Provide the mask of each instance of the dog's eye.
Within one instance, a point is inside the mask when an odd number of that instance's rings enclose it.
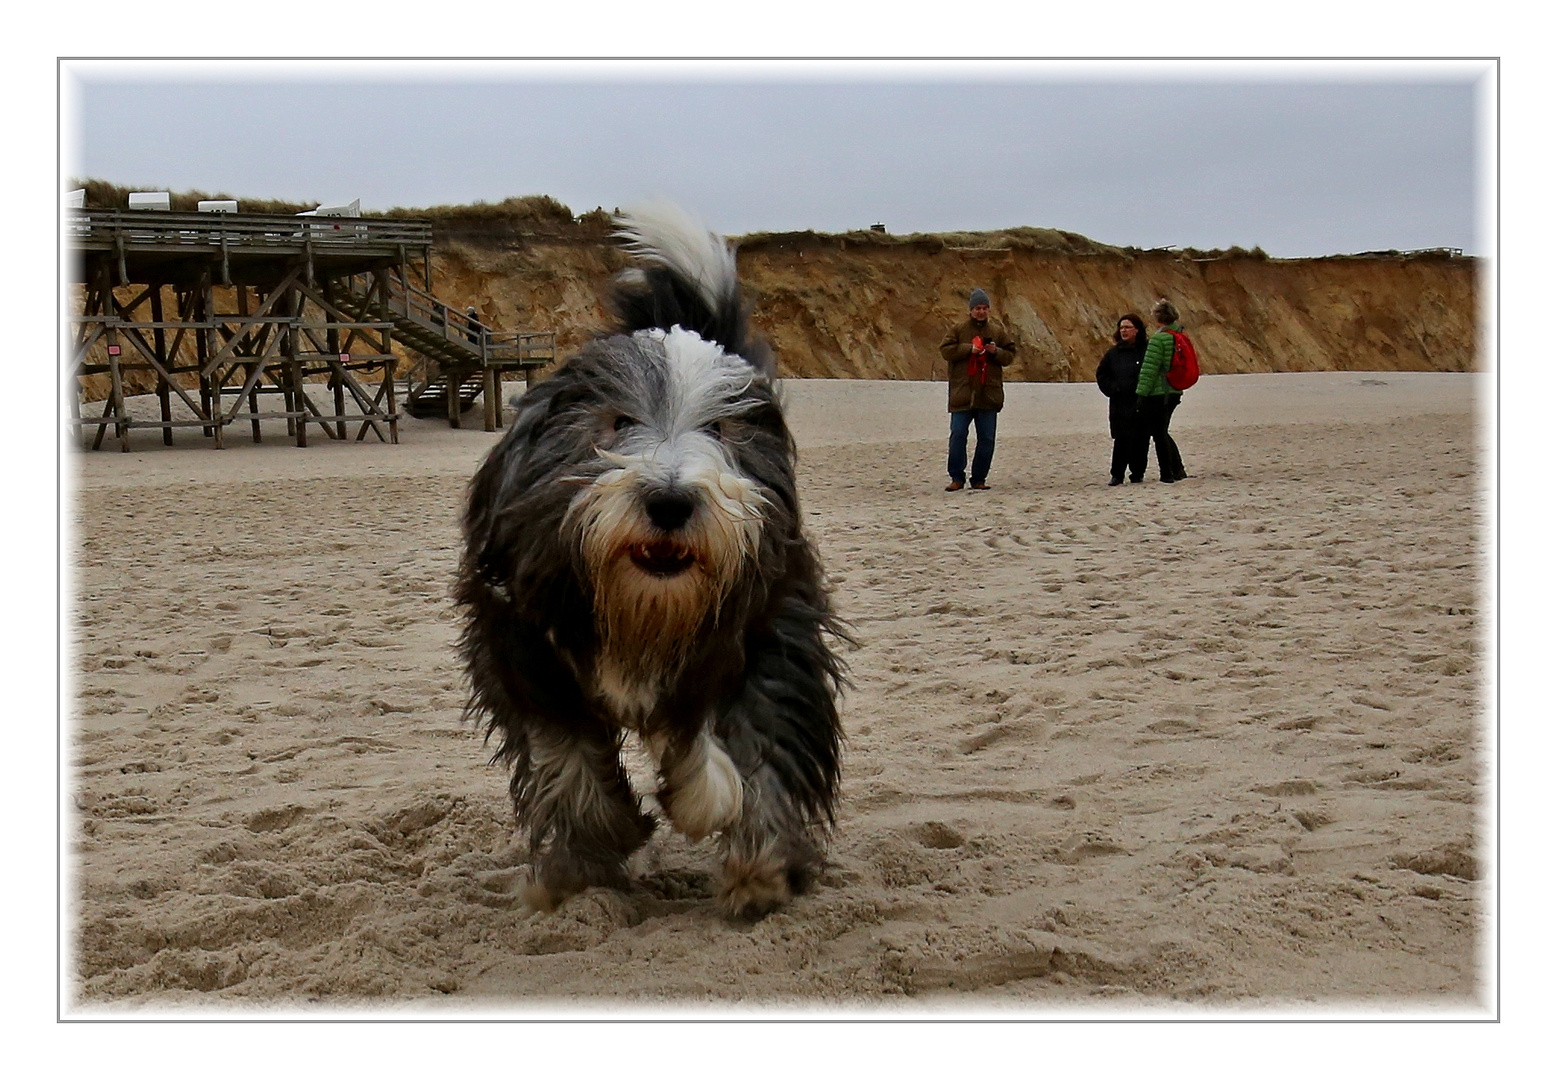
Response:
[[[619,432],[638,424],[638,421],[630,416],[622,415],[617,418],[614,423],[614,430]]]

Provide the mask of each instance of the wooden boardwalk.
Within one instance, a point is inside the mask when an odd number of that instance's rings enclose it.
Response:
[[[70,279],[85,287],[81,314],[72,320],[73,424],[96,433],[90,445],[98,449],[111,427],[125,452],[132,427],[159,427],[168,446],[177,428],[198,428],[216,449],[224,446],[229,426],[248,423],[255,442],[261,441],[261,421],[285,420],[288,437],[306,447],[311,424],[331,439],[364,438],[370,430],[383,441],[398,442],[399,411],[395,395],[396,343],[426,358],[426,377],[411,389],[420,414],[442,407],[456,427],[461,409],[483,394],[488,431],[501,424],[501,376],[506,370],[530,373],[555,355],[551,334],[493,331],[430,293],[432,229],[429,222],[391,219],[85,209],[64,211]],[[153,372],[161,420],[132,419],[125,406],[124,373],[130,370]],[[107,373],[111,388],[100,416],[81,416],[80,377]],[[328,399],[322,407],[314,398],[322,381]],[[261,406],[266,396],[280,397],[280,408]],[[358,412],[345,410],[348,393]]]

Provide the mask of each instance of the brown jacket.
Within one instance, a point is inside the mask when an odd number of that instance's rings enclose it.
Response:
[[[970,409],[999,411],[1003,405],[1002,370],[1015,359],[1016,342],[1000,320],[991,315],[983,324],[977,324],[969,317],[950,329],[940,347],[940,352],[948,367],[948,412],[955,412]],[[985,376],[982,385],[975,384],[969,373],[973,336],[995,344],[995,351],[986,354]]]

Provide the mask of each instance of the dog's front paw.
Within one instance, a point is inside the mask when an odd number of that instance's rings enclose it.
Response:
[[[519,894],[522,905],[527,913],[535,913],[548,914],[555,910],[563,900],[567,899],[567,894],[556,894],[540,881],[532,877],[521,889]]]
[[[676,767],[671,778],[672,785],[660,795],[662,805],[675,828],[694,842],[735,824],[741,816],[743,795],[741,778],[733,762],[722,747],[705,738],[693,761]]]
[[[625,889],[628,885],[625,860],[596,860],[565,849],[551,851],[533,868],[530,880],[520,889],[520,897],[525,906],[532,911],[549,913],[574,896],[592,887]]]
[[[729,857],[724,864],[717,900],[721,910],[734,919],[754,919],[765,915],[792,899],[791,875],[783,860],[771,854],[751,860]]]

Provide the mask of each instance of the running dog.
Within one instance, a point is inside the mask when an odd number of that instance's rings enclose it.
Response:
[[[620,756],[628,733],[636,734],[656,764],[658,806],[674,828],[693,840],[717,834],[722,862],[717,903],[732,917],[759,917],[806,888],[820,868],[839,783],[840,734],[836,700],[846,680],[833,644],[850,640],[832,608],[817,553],[803,532],[795,478],[795,447],[775,392],[772,354],[749,333],[729,247],[672,207],[619,216],[619,236],[636,262],[615,280],[612,301],[618,332],[598,337],[518,400],[515,420],[471,481],[463,523],[464,549],[454,596],[465,618],[459,646],[472,688],[467,711],[500,740],[493,759],[511,768],[510,791],[520,825],[528,830],[532,873],[526,900],[542,911],[591,886],[627,887],[627,859],[657,827],[629,784]]]

